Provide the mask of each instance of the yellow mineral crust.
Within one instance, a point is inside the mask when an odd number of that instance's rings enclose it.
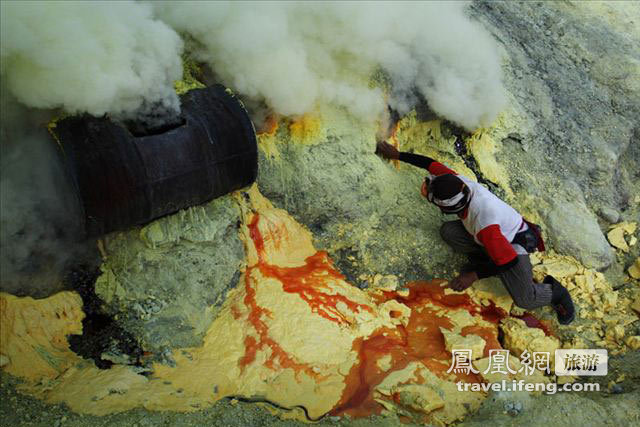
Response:
[[[51,403],[65,403],[75,412],[101,415],[142,407],[152,410],[192,411],[205,407],[226,396],[258,397],[282,407],[303,406],[312,419],[333,411],[343,402],[347,379],[364,364],[358,350],[369,337],[380,339],[389,331],[389,339],[408,328],[413,311],[407,304],[415,294],[395,292],[397,299],[383,298],[385,292],[395,293],[384,286],[365,292],[347,283],[326,254],[315,250],[310,232],[282,210],[274,208],[253,186],[247,193],[248,198],[236,195],[244,218],[240,232],[246,248],[247,267],[238,285],[230,292],[218,316],[210,326],[200,347],[173,350],[175,367],[156,364],[151,378],[137,374],[131,367],[116,365],[108,370],[101,370],[69,350],[66,335],[82,333],[82,301],[76,293],[64,292],[45,299],[20,298],[6,294],[0,294],[1,332],[0,364],[4,370],[26,380],[22,390]],[[383,355],[372,361],[381,378],[371,385],[376,391],[373,399],[388,411],[422,413],[430,423],[446,424],[462,418],[477,407],[484,397],[483,393],[457,391],[455,376],[443,373],[447,366],[440,366],[447,353],[438,360],[414,359],[398,371],[398,353]],[[625,336],[624,327],[638,317],[625,311],[632,301],[618,295],[600,273],[585,268],[572,258],[549,254],[532,256],[536,278],[552,272],[568,287],[581,309],[581,316],[592,321],[575,329],[594,328],[608,348],[639,348],[638,336]],[[485,338],[469,331],[495,331],[495,325],[462,308],[445,307],[423,302],[415,311],[432,313],[434,322],[442,322],[441,326],[417,324],[416,334],[432,326],[436,334],[442,333],[449,352],[461,342],[474,350],[474,357],[486,357]],[[556,339],[514,317],[502,320],[506,347],[516,356],[525,350],[553,352],[561,343]],[[496,283],[486,281],[469,293],[473,299],[486,306],[491,303],[507,311],[509,306]],[[486,362],[480,359],[474,362],[478,368]],[[454,297],[443,290],[442,297]]]
[[[482,305],[487,306],[492,303],[497,307],[501,309],[506,313],[510,313],[513,304],[513,300],[499,278],[495,277],[482,279],[474,283],[473,286],[467,289],[467,293],[471,296],[473,300]]]
[[[37,381],[43,378],[51,379],[66,371],[69,367],[82,360],[69,349],[66,336],[72,334],[81,334],[84,315],[82,308],[82,300],[77,294],[70,292],[61,292],[49,298],[37,300],[29,297],[20,298],[4,293],[0,293],[0,353],[4,358],[3,370],[11,374],[32,381]]]
[[[474,360],[482,357],[486,342],[484,339],[476,335],[471,335],[463,336],[454,332],[451,332],[444,328],[440,328],[445,340],[445,344],[447,351],[452,352],[455,350],[471,350],[472,354],[472,359]]]
[[[629,267],[628,271],[629,275],[630,276],[634,279],[640,279],[640,257],[638,257],[633,264]]]
[[[504,123],[506,119],[504,114],[499,119],[495,126],[489,129],[479,129],[471,135],[466,144],[470,149],[471,153],[478,164],[479,169],[487,179],[499,185],[509,196],[514,196],[509,184],[509,180],[507,170],[496,160],[496,155],[501,149],[500,135],[505,131],[506,126]]]
[[[177,94],[181,95],[193,89],[204,88],[206,86],[198,80],[196,76],[200,74],[200,68],[195,61],[183,56],[182,60],[183,70],[182,79],[174,81],[174,88]]]
[[[67,403],[75,412],[101,415],[139,407],[155,410],[190,411],[205,407],[226,396],[258,397],[282,407],[302,406],[313,419],[343,406],[348,381],[364,364],[360,351],[368,341],[368,351],[375,350],[375,338],[389,343],[413,327],[418,334],[431,328],[446,343],[438,360],[416,358],[398,366],[401,347],[372,361],[375,394],[372,398],[388,411],[422,413],[430,423],[445,424],[458,420],[478,406],[485,394],[458,391],[455,384],[459,380],[441,364],[451,350],[461,347],[473,349],[476,367],[485,366],[487,338],[496,326],[468,310],[426,301],[412,309],[408,306],[419,294],[419,287],[403,295],[384,286],[365,292],[347,283],[326,254],[313,248],[311,233],[282,210],[274,208],[254,187],[236,198],[244,218],[239,231],[246,247],[247,267],[237,286],[230,292],[217,318],[210,326],[200,347],[173,350],[174,367],[156,364],[151,378],[139,375],[129,367],[117,365],[108,370],[97,369],[92,362],[81,359],[68,348],[66,335],[81,333],[82,301],[75,293],[65,292],[40,300],[1,294],[2,318],[0,363],[7,372],[27,380],[22,389],[50,403]],[[579,328],[598,326],[599,336],[610,345],[638,348],[638,337],[625,335],[624,326],[637,317],[624,311],[632,302],[618,296],[600,273],[586,269],[571,258],[550,254],[532,256],[536,278],[551,272],[569,287],[579,307],[600,307],[585,313],[592,322]],[[561,347],[558,340],[514,317],[502,320],[506,346],[516,357],[525,350],[549,352]],[[468,293],[483,306],[494,304],[508,313],[509,305],[498,282],[482,281]],[[437,325],[409,323],[414,314],[430,313]],[[434,295],[442,294],[442,298],[459,298],[436,286]],[[426,346],[414,351],[435,351]]]
[[[631,246],[635,244],[638,240],[633,235],[637,228],[637,223],[633,222],[620,222],[622,223],[615,224],[610,227],[610,231],[608,232],[607,237],[610,243],[616,248],[624,252],[629,252]],[[625,239],[625,235],[629,235],[629,243]]]
[[[281,128],[279,123],[280,119],[279,115],[272,114],[267,117],[262,125],[261,129],[257,130],[257,139],[260,149],[265,153],[266,157],[272,160],[280,159],[280,151],[278,148],[278,130]]]
[[[407,151],[429,156],[445,164],[455,170],[459,173],[472,179],[477,180],[475,174],[467,167],[462,159],[455,152],[454,143],[456,137],[451,137],[447,138],[442,135],[441,128],[441,121],[437,120],[423,122],[418,119],[414,110],[397,123],[394,135],[401,151]]]
[[[576,328],[577,335],[582,335],[594,344],[608,349],[618,353],[625,350],[625,345],[630,348],[625,339],[625,327],[636,321],[638,317],[633,311],[633,303],[632,299],[620,296],[613,288],[602,273],[585,267],[572,257],[559,255],[552,252],[532,254],[531,258],[533,266],[534,278],[540,282],[546,274],[551,274],[563,284],[569,291],[578,309],[579,320],[569,327]]]
[[[430,415],[430,424],[441,425],[449,424],[463,418],[477,409],[486,396],[482,392],[464,391],[458,390],[455,382],[441,379],[420,362],[411,362],[404,369],[390,373],[375,389],[380,398],[395,396],[398,404]],[[388,408],[398,412],[397,406],[391,403]],[[378,399],[379,403],[383,399]]]
[[[309,113],[295,118],[289,125],[290,137],[294,143],[312,144],[316,144],[323,141],[326,137],[326,126],[323,126],[323,120],[321,114],[317,113]]]
[[[280,159],[280,148],[282,145],[282,141],[288,141],[295,144],[305,144],[310,145],[317,144],[326,140],[327,136],[327,128],[324,124],[325,118],[324,113],[319,110],[313,113],[309,113],[289,119],[275,114],[272,114],[267,117],[261,128],[257,132],[257,138],[260,148],[269,159],[274,160]]]
[[[561,344],[559,340],[552,336],[546,336],[543,330],[536,328],[529,328],[522,319],[511,318],[506,318],[501,321],[501,328],[504,333],[504,344],[507,349],[511,351],[514,355],[519,356],[526,350],[531,354],[534,352],[545,352],[551,354],[551,365],[553,365],[555,350],[560,348]]]

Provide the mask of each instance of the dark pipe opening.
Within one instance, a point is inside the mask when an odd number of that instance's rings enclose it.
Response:
[[[145,127],[130,129],[107,118],[98,118],[87,115],[66,118],[57,123],[55,131],[60,143],[63,162],[73,184],[80,207],[80,221],[87,236],[95,236],[141,224],[188,207],[206,202],[253,183],[257,177],[258,167],[257,143],[253,125],[241,102],[223,86],[217,85],[207,88],[193,90],[181,96],[181,115],[178,122],[167,122],[158,127]]]
[[[181,115],[164,122],[164,123],[152,125],[148,123],[137,121],[126,121],[124,124],[131,134],[136,137],[141,137],[159,135],[178,128],[186,124],[186,119]]]

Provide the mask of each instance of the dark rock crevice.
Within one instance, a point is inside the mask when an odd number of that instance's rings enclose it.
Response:
[[[71,350],[84,358],[93,360],[96,366],[101,369],[109,369],[114,363],[119,363],[137,366],[142,366],[142,360],[143,352],[133,335],[117,325],[114,319],[102,311],[103,301],[95,294],[95,283],[100,274],[100,270],[86,265],[78,265],[69,269],[65,276],[65,283],[67,287],[76,291],[82,298],[85,317],[83,321],[83,335],[69,335],[68,340]]]

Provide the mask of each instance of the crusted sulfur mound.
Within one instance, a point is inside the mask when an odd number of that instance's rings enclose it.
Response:
[[[242,267],[245,257],[243,245],[238,236],[237,226],[240,220],[239,208],[231,196],[225,196],[201,206],[193,207],[155,221],[143,227],[107,235],[102,242],[104,261],[101,267],[102,273],[96,283],[96,293],[104,301],[107,313],[117,316],[118,324],[133,334],[138,339],[145,350],[160,354],[166,349],[200,344],[207,329],[219,311],[228,293],[238,282],[238,270]]]
[[[541,329],[533,328],[529,328],[523,320],[512,318],[506,318],[501,321],[501,328],[504,334],[504,346],[519,357],[525,350],[532,354],[534,352],[542,352],[554,355],[556,349],[561,348],[561,342],[556,338],[552,336],[547,336]],[[553,368],[553,356],[551,364]]]
[[[496,325],[482,319],[482,308],[473,304],[467,295],[447,295],[439,282],[410,284],[408,291],[392,291],[382,286],[367,293],[348,283],[325,252],[314,249],[310,233],[283,210],[275,208],[255,188],[233,196],[240,213],[240,236],[245,246],[246,266],[237,286],[231,290],[203,338],[203,345],[176,349],[169,355],[173,364],[153,364],[153,376],[139,375],[134,366],[116,365],[104,371],[70,351],[65,335],[81,333],[82,302],[76,294],[65,292],[41,301],[2,295],[2,363],[7,371],[28,380],[22,389],[50,403],[64,402],[75,412],[101,415],[141,407],[154,410],[192,411],[207,406],[226,396],[241,396],[273,402],[284,408],[303,407],[305,416],[312,420],[329,413],[363,416],[391,408],[425,422],[451,423],[477,408],[485,394],[476,392],[457,393],[456,381],[477,381],[477,377],[446,371],[451,359],[443,335],[480,343],[478,357],[485,356],[489,348],[499,348]],[[176,231],[165,218],[142,230],[143,238],[160,246],[166,241],[176,241]],[[376,392],[381,381],[389,387]],[[119,298],[117,287],[111,298]]]

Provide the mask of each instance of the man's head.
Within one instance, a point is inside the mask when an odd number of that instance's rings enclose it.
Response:
[[[423,195],[431,202],[438,206],[443,213],[455,214],[463,211],[469,203],[470,195],[469,189],[460,178],[452,174],[446,174],[431,178],[426,178],[421,191]]]

